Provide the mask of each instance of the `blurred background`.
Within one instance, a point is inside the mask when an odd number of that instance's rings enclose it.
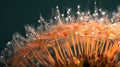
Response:
[[[59,8],[61,12],[65,10],[67,8],[71,7],[72,9],[76,9],[77,5],[81,5],[81,10],[83,10],[83,11],[87,9],[90,9],[92,12],[94,9],[94,2],[95,0],[1,0],[0,3],[0,51],[4,49],[5,46],[8,41],[12,40],[12,36],[15,32],[19,32],[20,33],[24,36],[25,36],[25,32],[24,27],[25,24],[30,24],[32,25],[37,24],[40,14],[47,20],[49,20],[51,17],[52,11],[52,7],[54,10],[56,6],[59,6]],[[97,4],[97,7],[105,9],[111,12],[117,9],[117,6],[120,5],[120,0],[96,0]]]

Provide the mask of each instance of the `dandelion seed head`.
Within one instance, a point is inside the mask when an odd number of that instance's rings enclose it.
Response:
[[[21,36],[19,33],[15,33],[15,35],[13,35],[13,40],[7,43],[7,45],[8,47],[4,49],[4,51],[0,54],[2,54],[1,59],[4,59],[7,65],[19,67],[19,66],[26,67],[32,66],[33,67],[49,67],[47,66],[54,67],[68,67],[66,66],[75,67],[118,67],[120,64],[120,48],[119,50],[120,44],[120,31],[119,27],[120,23],[120,7],[118,8],[118,12],[114,13],[116,12],[113,13],[113,18],[109,18],[107,12],[102,10],[101,8],[99,9],[95,9],[93,14],[88,10],[87,12],[83,11],[84,12],[80,11],[80,5],[78,5],[77,8],[75,15],[73,14],[72,13],[72,8],[67,9],[67,16],[64,16],[66,15],[62,13],[61,14],[58,6],[57,5],[56,10],[55,14],[56,14],[52,20],[52,23],[48,22],[50,21],[45,21],[45,20],[41,15],[38,21],[39,25],[39,26],[35,28],[29,25],[26,25],[25,28],[26,33],[26,37]],[[93,3],[96,5],[96,2]]]

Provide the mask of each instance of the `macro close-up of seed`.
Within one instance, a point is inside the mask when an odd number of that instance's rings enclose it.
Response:
[[[0,56],[0,67],[120,67],[120,6],[116,6],[117,10],[112,12],[108,10],[104,10],[103,8],[99,7],[98,8],[95,0],[93,4],[94,8],[93,12],[87,8],[84,8],[87,10],[83,11],[81,9],[81,5],[77,5],[74,10],[74,8],[66,8],[64,13],[62,13],[59,7],[62,7],[60,6],[56,6],[53,10],[51,19],[49,20],[44,19],[42,15],[40,14],[37,25],[27,24],[24,26],[25,30],[25,36],[23,36],[19,33],[17,32],[12,36],[12,40],[11,40],[7,43],[5,48],[1,51]],[[88,7],[89,3],[90,0],[88,0],[87,6]]]

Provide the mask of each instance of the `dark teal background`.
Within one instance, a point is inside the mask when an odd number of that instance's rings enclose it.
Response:
[[[24,25],[27,24],[36,24],[39,18],[39,16],[40,12],[45,19],[49,19],[52,12],[52,8],[54,8],[58,5],[59,6],[61,11],[63,11],[64,8],[70,7],[74,9],[78,4],[81,5],[83,11],[87,7],[91,10],[95,9],[94,8],[94,0],[89,0],[89,6],[87,6],[88,4],[88,0],[3,0],[3,1],[1,0],[0,3],[0,50],[2,50],[5,46],[6,43],[12,39],[12,35],[16,32],[20,32],[24,37],[25,32],[24,29]],[[120,0],[101,0],[101,7],[110,11],[116,10],[116,8],[119,4],[120,6]],[[100,7],[100,0],[97,0],[97,6]]]

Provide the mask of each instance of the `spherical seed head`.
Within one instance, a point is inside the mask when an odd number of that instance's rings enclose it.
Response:
[[[40,17],[39,24],[40,22],[40,26],[38,26],[35,30],[32,26],[26,25],[25,28],[27,35],[27,37],[25,38],[21,36],[21,35],[17,33],[14,35],[13,36],[13,40],[10,42],[8,42],[8,48],[6,48],[4,52],[10,53],[8,55],[6,54],[3,59],[5,60],[8,65],[8,66],[23,67],[30,67],[30,66],[34,67],[38,66],[39,67],[49,67],[47,66],[54,67],[69,67],[67,66],[74,67],[118,67],[120,64],[120,49],[119,45],[120,39],[120,31],[119,27],[120,23],[117,21],[116,23],[112,23],[107,17],[104,13],[103,11],[99,11],[102,13],[103,17],[99,18],[96,15],[96,14],[92,16],[90,15],[89,17],[88,13],[81,12],[77,13],[78,18],[75,18],[72,16],[70,14],[71,9],[68,9],[67,13],[68,15],[69,16],[63,19],[60,18],[64,17],[60,15],[58,7],[57,8],[57,13],[56,20],[57,24],[53,24],[53,23],[50,24],[46,22],[43,18],[44,17]],[[118,15],[117,15],[115,19],[118,18]],[[102,20],[101,22],[101,18],[103,18]],[[96,12],[95,12],[95,13],[99,14]],[[78,9],[80,8],[79,6]],[[56,21],[51,21],[54,22]]]

